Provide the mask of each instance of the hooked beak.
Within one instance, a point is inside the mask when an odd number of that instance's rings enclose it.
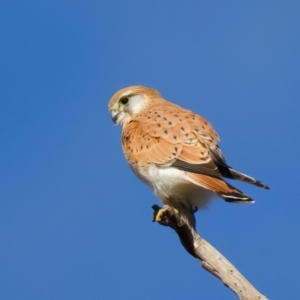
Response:
[[[118,123],[117,122],[120,112],[119,113],[112,111],[111,113],[111,117],[114,123]]]

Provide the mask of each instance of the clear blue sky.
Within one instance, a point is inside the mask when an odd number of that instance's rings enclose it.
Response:
[[[113,125],[107,110],[107,101],[117,89],[130,85],[141,84],[156,88],[168,99],[201,114],[210,120],[221,136],[221,147],[230,165],[269,184],[272,190],[267,191],[242,183],[235,184],[256,200],[254,205],[242,206],[215,201],[208,210],[197,214],[198,231],[231,261],[263,293],[271,299],[293,299],[300,295],[299,276],[300,263],[299,218],[300,204],[299,193],[300,51],[300,1],[67,1],[63,0],[29,1],[1,1],[0,8],[0,130],[1,134],[0,153],[0,299],[73,299],[236,299],[233,293],[203,269],[197,261],[187,254],[172,231],[151,222],[152,214],[151,205],[158,202],[149,189],[136,179],[124,160],[120,143],[121,129]]]

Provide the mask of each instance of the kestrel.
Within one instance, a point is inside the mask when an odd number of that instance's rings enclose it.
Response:
[[[234,179],[250,183],[262,188],[269,189],[267,185],[245,174],[239,172],[228,166],[218,145],[219,137],[217,133],[209,122],[199,115],[164,99],[158,91],[144,86],[130,86],[115,93],[109,102],[109,108],[113,121],[123,127],[122,134],[122,144],[125,157],[129,165],[138,178],[149,186],[162,203],[170,206],[184,217],[191,226],[195,226],[194,211],[206,207],[209,201],[216,195],[228,202],[245,203],[255,202],[251,198],[225,181],[224,178]],[[155,219],[159,221],[159,213]]]

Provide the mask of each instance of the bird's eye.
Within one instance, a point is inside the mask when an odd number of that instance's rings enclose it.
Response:
[[[129,99],[126,97],[125,97],[121,99],[120,102],[120,103],[124,105],[128,103]]]

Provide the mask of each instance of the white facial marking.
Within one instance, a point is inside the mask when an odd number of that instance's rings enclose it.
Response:
[[[137,94],[137,95],[130,96],[129,99],[128,106],[128,110],[132,112],[134,114],[136,114],[143,110],[147,105],[147,98],[146,98],[142,95],[141,94]]]

